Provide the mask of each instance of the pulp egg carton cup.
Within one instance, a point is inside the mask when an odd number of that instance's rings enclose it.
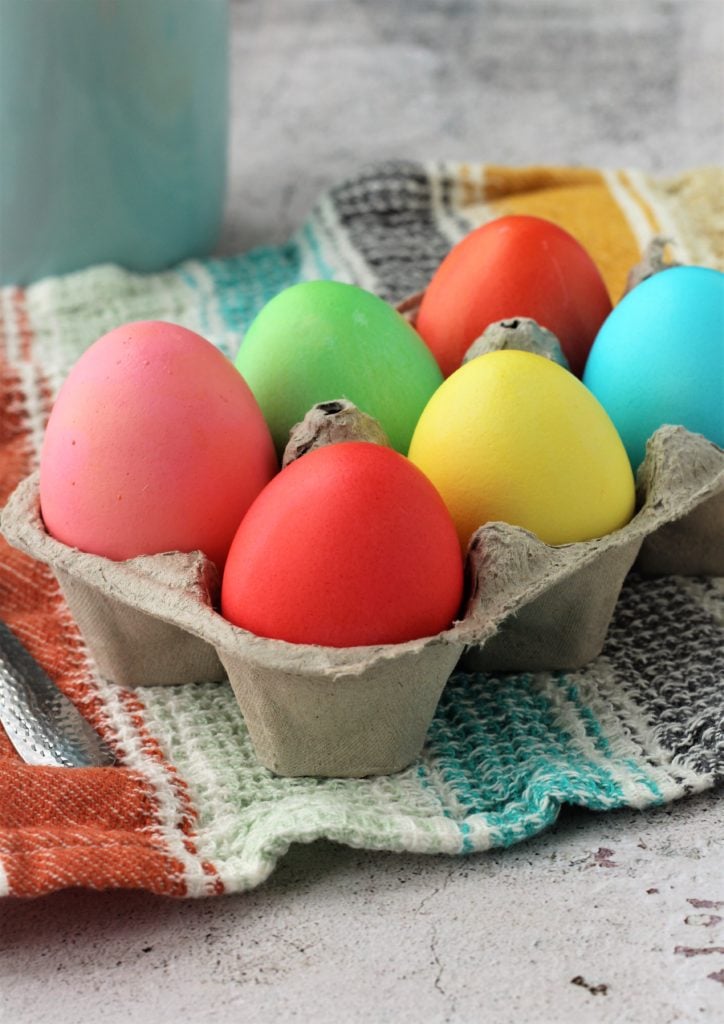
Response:
[[[440,634],[399,644],[339,649],[295,644],[258,637],[229,623],[217,611],[219,580],[215,567],[201,554],[166,553],[116,562],[70,548],[48,535],[40,513],[38,473],[23,480],[2,512],[1,529],[11,543],[52,568],[101,674],[123,686],[178,684],[229,679],[260,763],[283,776],[357,777],[397,772],[410,764],[419,754],[445,683],[455,667],[492,672],[576,668],[598,655],[625,576],[633,564],[650,573],[724,574],[724,452],[703,438],[678,427],[662,427],[649,441],[646,459],[638,475],[639,511],[626,527],[599,539],[551,548],[524,529],[493,521],[474,533],[468,552],[468,597],[463,617]]]

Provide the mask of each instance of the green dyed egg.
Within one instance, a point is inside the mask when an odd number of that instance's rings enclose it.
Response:
[[[247,330],[235,363],[257,399],[280,454],[289,439],[289,431],[316,403],[345,398],[379,421],[394,448],[406,456],[413,430],[426,403],[443,380],[436,361],[417,333],[395,309],[378,297],[354,285],[327,281],[309,281],[289,287],[267,303]]]

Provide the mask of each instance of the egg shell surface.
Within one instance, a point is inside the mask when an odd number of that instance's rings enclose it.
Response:
[[[411,443],[409,457],[433,482],[450,510],[464,548],[477,528],[492,520],[525,527],[551,546],[586,540],[613,532],[628,522],[634,512],[635,492],[633,473],[622,443],[605,411],[575,376],[545,357],[521,351],[503,350],[476,357],[450,376],[432,398],[420,418]]]
[[[714,269],[689,266],[670,267],[641,282],[622,299],[604,323],[591,350],[582,380],[606,409],[621,436],[634,468],[644,459],[646,440],[663,424],[681,425],[724,448],[724,274]]]
[[[439,494],[419,470],[392,449],[365,442],[343,442],[313,450],[286,467],[259,495],[242,522],[231,546],[222,582],[222,613],[228,620],[257,635],[296,643],[341,647],[397,643],[438,633],[452,623],[462,599],[463,562],[454,526]]]
[[[328,281],[311,281],[294,285],[281,292],[262,309],[248,329],[237,356],[236,365],[252,389],[270,427],[278,452],[282,452],[289,438],[289,430],[317,403],[344,398],[379,421],[394,448],[405,455],[417,418],[442,377],[432,355],[411,325],[384,300],[354,285]]]
[[[61,388],[48,421],[40,460],[40,497],[42,514],[49,533],[67,545],[116,560],[171,550],[202,551],[221,567],[238,524],[251,502],[278,469],[270,434],[252,393],[231,361],[203,337],[178,325],[157,321],[127,323],[100,338],[79,358]]]
[[[472,231],[449,252],[434,274],[423,296],[416,322],[416,328],[433,353],[446,377],[460,366],[466,351],[490,324],[507,318],[528,317],[555,334],[573,372],[578,376],[582,374],[587,354],[599,328],[611,309],[611,301],[601,274],[585,248],[563,228],[542,218],[524,215],[510,215],[491,221]]]

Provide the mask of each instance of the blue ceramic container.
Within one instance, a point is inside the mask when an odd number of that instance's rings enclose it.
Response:
[[[0,0],[0,283],[28,283],[46,275],[62,273],[100,262],[114,262],[136,271],[155,271],[187,257],[205,255],[214,245],[222,219],[226,172],[228,104],[228,0]]]

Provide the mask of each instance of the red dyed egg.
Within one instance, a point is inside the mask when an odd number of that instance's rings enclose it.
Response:
[[[257,635],[297,643],[341,647],[397,643],[438,633],[450,625],[460,608],[463,574],[461,550],[453,522],[437,491],[421,471],[394,450],[365,442],[344,442],[314,450],[289,465],[262,491],[242,521],[231,546],[222,582],[222,613],[228,620]]]
[[[415,326],[435,356],[443,373],[446,377],[460,366],[465,352],[490,324],[508,318],[529,316],[556,335],[572,370],[578,377],[582,374],[588,352],[602,323],[611,311],[611,302],[601,274],[584,247],[566,231],[552,222],[534,216],[510,215],[492,221],[473,231],[452,249],[439,266],[424,295]]]

